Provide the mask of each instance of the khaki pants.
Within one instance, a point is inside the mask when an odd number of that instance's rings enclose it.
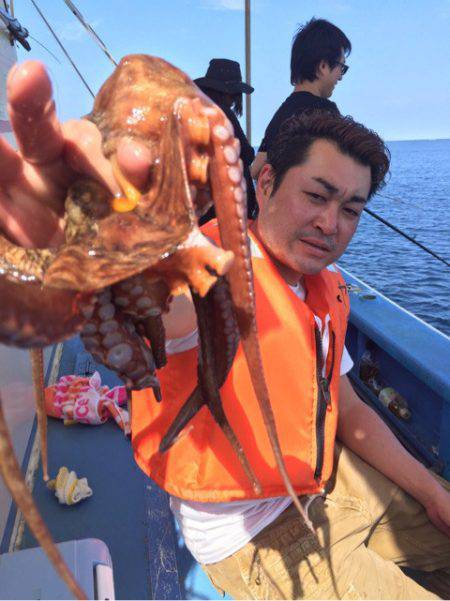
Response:
[[[332,491],[325,497],[316,498],[309,507],[309,515],[316,529],[317,537],[307,530],[293,505],[286,509],[278,518],[235,554],[217,563],[202,566],[214,585],[221,593],[226,592],[236,599],[450,599],[450,540],[430,523],[423,507],[386,478],[347,449],[337,447],[337,461]],[[439,596],[432,593],[404,574],[399,565],[426,571],[424,585]]]

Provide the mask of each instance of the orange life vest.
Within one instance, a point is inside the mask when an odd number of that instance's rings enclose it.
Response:
[[[256,299],[256,316],[265,374],[284,460],[294,488],[298,494],[319,492],[331,475],[333,463],[333,450],[337,423],[340,365],[345,339],[349,307],[348,297],[344,281],[338,272],[326,269],[315,276],[305,276],[306,303],[299,299],[286,283],[257,241],[252,239],[259,249],[260,258],[253,256]],[[197,348],[169,356],[167,365],[159,371],[163,400],[157,404],[151,389],[133,393],[132,440],[136,461],[144,472],[169,493],[187,500],[210,502],[224,502],[257,497],[229,443],[205,405],[196,415],[170,450],[162,455],[158,450],[161,439],[197,383]],[[235,432],[262,487],[262,497],[284,496],[286,490],[277,468],[242,349],[240,344],[234,364],[220,392],[226,416]],[[320,382],[317,359],[321,349],[316,348],[316,325],[314,313],[325,323],[325,315],[330,314],[330,347],[326,363],[326,373],[329,379],[329,396],[326,389],[328,382]],[[219,243],[217,221],[203,227],[203,233]]]

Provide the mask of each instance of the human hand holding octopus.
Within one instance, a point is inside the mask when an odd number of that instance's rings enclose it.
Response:
[[[7,78],[8,109],[18,148],[18,152],[0,137],[0,228],[11,240],[24,247],[46,247],[63,243],[63,223],[64,203],[69,185],[82,175],[92,177],[102,183],[115,195],[120,191],[113,174],[111,164],[102,153],[100,132],[95,125],[84,119],[72,120],[62,124],[58,120],[52,94],[52,85],[44,66],[36,61],[28,61],[12,68]],[[138,188],[147,176],[150,163],[149,154],[145,146],[136,141],[124,137],[118,152],[119,165],[125,175]]]

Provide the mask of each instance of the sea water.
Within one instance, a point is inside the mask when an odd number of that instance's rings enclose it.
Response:
[[[450,336],[450,268],[446,266],[401,236],[367,214],[363,214],[357,232],[343,257],[339,261],[342,266],[389,298],[443,332]],[[440,140],[403,141],[387,143],[391,153],[390,178],[385,188],[369,202],[369,208],[441,256],[450,264],[450,139]]]

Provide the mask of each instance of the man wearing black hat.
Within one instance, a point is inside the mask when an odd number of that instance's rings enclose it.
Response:
[[[222,109],[234,128],[235,136],[239,139],[241,146],[241,152],[240,156],[243,162],[243,171],[247,186],[247,210],[249,218],[253,218],[257,207],[253,182],[250,173],[250,167],[255,157],[254,150],[248,141],[241,127],[237,117],[242,115],[242,93],[251,94],[255,89],[243,82],[239,62],[227,59],[211,59],[206,76],[194,80],[198,87],[214,102]],[[213,206],[200,221],[204,223],[215,217],[215,211]]]

